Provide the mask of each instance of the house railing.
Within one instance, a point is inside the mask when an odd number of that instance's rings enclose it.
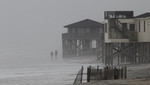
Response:
[[[85,38],[90,39],[88,38],[92,39],[90,38],[95,39],[101,39],[102,35],[103,34],[97,33],[66,33],[62,34],[62,37],[69,39],[73,39],[71,38],[76,39],[76,38],[79,39],[84,39],[82,38],[87,39]]]
[[[82,76],[83,78],[83,66],[82,66],[78,73],[77,74],[77,75],[74,81],[73,85],[77,85],[82,83],[82,78],[83,80]]]

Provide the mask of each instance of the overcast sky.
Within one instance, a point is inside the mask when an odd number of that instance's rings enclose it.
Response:
[[[64,26],[75,22],[78,21],[89,18],[100,22],[103,21],[103,17],[104,11],[125,10],[133,10],[135,14],[136,15],[147,12],[150,12],[150,1],[148,0],[0,0],[0,54],[1,60],[6,57],[8,59],[12,59],[12,58],[17,56],[16,60],[25,57],[23,58],[35,57],[48,58],[50,55],[50,51],[54,51],[55,49],[59,50],[59,53],[61,53],[61,34],[67,30],[62,27]]]

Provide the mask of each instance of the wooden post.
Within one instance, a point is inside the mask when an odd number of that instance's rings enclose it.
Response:
[[[119,70],[121,70],[121,79],[123,79],[123,67]]]
[[[112,66],[111,69],[111,79],[114,79],[114,70]]]
[[[87,82],[91,81],[89,79],[89,67],[87,67]]]
[[[82,65],[81,70],[81,82],[82,84],[83,74],[83,69],[84,69]]]
[[[119,66],[119,79],[121,79],[121,68]]]
[[[150,43],[147,43],[147,50],[148,48],[147,53],[148,63],[150,63]]]
[[[90,79],[91,75],[91,67],[90,65],[87,69],[87,82],[91,82],[90,81],[91,77]]]
[[[114,69],[114,79],[118,79],[118,73],[119,73],[117,68],[115,66]]]
[[[99,77],[100,75],[99,79],[102,80],[103,79],[102,75],[103,77],[102,73],[102,69],[100,69],[100,72]]]
[[[104,67],[104,80],[106,80],[106,67]]]
[[[108,62],[107,56],[108,58],[108,46],[105,42],[105,52],[104,50],[105,54],[105,65],[106,67],[108,63],[107,60]],[[104,67],[104,69],[105,69],[105,68]],[[105,71],[104,70],[104,72],[105,72]]]
[[[109,79],[108,78],[108,66],[106,66],[105,73],[105,80]]]
[[[87,82],[89,82],[89,67],[87,67]]]
[[[99,79],[99,75],[100,77],[99,72],[99,66],[97,64],[97,72],[96,77],[97,75],[97,82]]]
[[[124,67],[125,73],[124,74],[124,78],[127,79],[127,67]]]
[[[110,58],[110,66],[113,66],[113,56],[112,58],[113,51],[113,47],[111,43],[110,46],[110,56],[109,54]]]

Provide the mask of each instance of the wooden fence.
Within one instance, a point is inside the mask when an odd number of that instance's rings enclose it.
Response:
[[[87,69],[87,82],[96,81],[102,80],[106,80],[121,79],[126,79],[127,77],[127,68],[125,67],[120,67],[122,68],[116,67],[109,67],[107,66],[102,69],[98,68],[100,67],[98,65],[97,68],[95,68],[91,66],[90,65]]]

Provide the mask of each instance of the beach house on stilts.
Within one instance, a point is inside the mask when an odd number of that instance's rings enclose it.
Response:
[[[69,25],[64,26],[66,29],[67,27],[68,32],[67,33],[63,33],[62,36],[62,45],[63,57],[82,56],[99,56],[100,53],[98,52],[102,52],[99,50],[102,50],[102,45],[103,47],[102,43],[104,40],[104,29],[103,24],[96,21],[90,20],[91,19],[87,19],[77,22],[74,23]]]
[[[138,16],[134,16],[134,12],[132,11],[105,11],[104,14],[105,22],[104,26],[105,32],[104,37],[105,35],[104,44],[104,57],[103,57],[105,65],[110,66],[114,65],[115,64],[120,64],[127,63],[131,64],[144,63],[150,63],[150,13],[145,13]]]

